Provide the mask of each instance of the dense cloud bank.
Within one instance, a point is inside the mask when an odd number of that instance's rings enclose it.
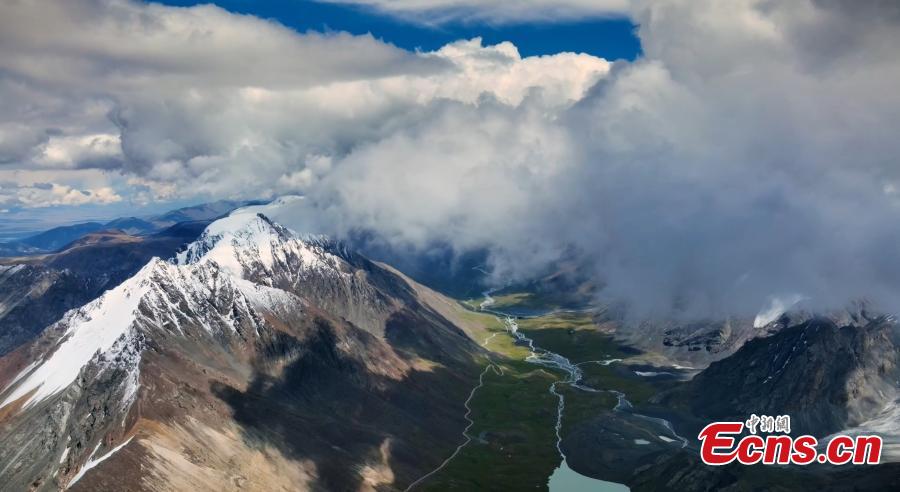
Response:
[[[247,197],[300,193],[308,197],[286,219],[299,228],[340,235],[364,229],[405,248],[449,243],[459,251],[489,249],[496,279],[524,277],[565,255],[578,254],[606,282],[606,294],[627,300],[637,310],[698,316],[754,313],[772,299],[806,296],[813,305],[833,308],[862,295],[895,310],[900,308],[900,264],[898,225],[900,94],[900,11],[890,2],[793,1],[684,1],[634,3],[628,13],[638,25],[644,56],[633,63],[610,64],[593,56],[570,54],[522,58],[510,43],[484,47],[479,40],[461,41],[429,53],[409,53],[370,37],[295,33],[272,23],[210,7],[179,9],[117,1],[60,2],[54,6],[5,5],[0,20],[0,99],[12,102],[0,110],[0,176],[36,190],[39,170],[110,170],[117,193],[144,200],[186,196]],[[0,188],[0,205],[24,203],[15,186]],[[430,5],[409,2],[410,12],[426,12]]]

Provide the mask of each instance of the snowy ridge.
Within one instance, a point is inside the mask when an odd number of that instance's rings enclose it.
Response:
[[[288,268],[292,271],[301,274],[306,271],[324,272],[333,275],[340,275],[342,260],[325,249],[320,239],[305,241],[288,229],[274,223],[258,211],[259,207],[249,207],[237,211],[211,224],[196,241],[176,257],[176,262],[180,265],[214,263],[238,278],[246,278],[251,274],[272,273],[280,268]]]
[[[162,262],[154,282],[144,298],[146,312],[138,321],[142,323],[147,322],[152,326],[161,327],[181,335],[187,334],[184,324],[199,325],[207,334],[235,333],[239,331],[236,325],[235,312],[241,313],[258,327],[258,322],[253,315],[257,309],[276,310],[283,307],[304,305],[301,300],[288,292],[257,284],[232,276],[230,272],[222,270],[217,263],[203,263],[181,266]]]
[[[83,307],[68,312],[59,323],[67,328],[54,351],[26,376],[24,371],[15,378],[21,382],[0,404],[0,408],[33,392],[24,404],[26,408],[63,390],[75,380],[81,368],[89,362],[97,352],[105,353],[111,350],[118,339],[128,338],[141,297],[149,290],[151,273],[160,262],[154,259],[134,276]]]
[[[25,268],[25,264],[17,264],[13,265],[0,265],[0,275],[12,275]]]
[[[341,276],[342,260],[326,251],[320,244],[305,242],[286,229],[272,222],[257,212],[261,207],[247,207],[211,224],[173,263],[154,258],[134,276],[83,307],[70,311],[57,323],[65,329],[54,350],[20,372],[0,394],[5,393],[0,408],[27,396],[22,408],[28,408],[64,390],[76,380],[82,368],[94,360],[103,371],[114,364],[127,372],[123,409],[127,408],[136,396],[139,385],[139,369],[142,348],[135,334],[140,331],[161,330],[180,336],[200,337],[206,335],[239,335],[245,338],[258,335],[261,321],[257,311],[274,311],[305,306],[305,302],[294,294],[245,279],[244,275],[253,272],[258,281],[266,281],[270,273],[277,268],[298,278],[306,271]],[[251,333],[238,333],[248,325]]]

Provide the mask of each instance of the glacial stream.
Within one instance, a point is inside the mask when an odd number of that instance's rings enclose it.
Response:
[[[632,413],[632,407],[625,394],[614,390],[600,390],[583,384],[583,373],[579,366],[560,354],[536,346],[533,340],[521,333],[514,315],[491,309],[495,301],[491,296],[492,291],[486,291],[480,310],[499,316],[504,322],[508,331],[519,343],[528,347],[531,353],[525,358],[527,362],[564,372],[566,376],[564,380],[553,382],[549,388],[549,392],[558,398],[558,406],[555,430],[557,438],[556,447],[562,461],[560,465],[549,478],[548,484],[550,492],[626,492],[630,489],[623,484],[595,479],[579,474],[569,467],[561,445],[562,440],[561,431],[565,406],[565,396],[557,391],[558,385],[566,385],[578,390],[593,393],[610,392],[616,395],[618,400],[615,410],[628,413],[634,416],[654,423],[661,427],[676,440],[681,441],[684,448],[687,444],[687,440],[677,434],[669,421],[663,419]],[[617,359],[590,362],[607,365],[620,361]]]

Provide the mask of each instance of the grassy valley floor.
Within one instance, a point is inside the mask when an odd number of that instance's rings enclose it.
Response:
[[[457,314],[467,322],[470,332],[492,355],[485,365],[493,364],[497,370],[487,370],[483,377],[483,386],[477,389],[469,403],[472,425],[467,434],[470,440],[450,462],[416,486],[414,490],[547,490],[547,480],[562,461],[556,446],[557,397],[549,392],[551,384],[565,380],[567,373],[526,362],[531,349],[516,342],[503,321],[495,315],[478,311],[481,301],[474,299],[462,303]],[[621,369],[599,362],[627,358],[636,352],[619,346],[611,336],[600,331],[593,321],[590,312],[557,312],[537,317],[518,320],[519,329],[539,347],[558,353],[579,364],[585,375],[585,383],[597,389],[622,391],[635,401],[643,401],[658,391],[652,384],[635,377],[624,377]],[[560,383],[557,390],[567,398],[561,432],[563,439],[581,424],[611,411],[618,402],[613,392],[588,393]],[[526,293],[513,293],[502,297],[491,307],[500,310],[535,309],[526,303],[531,297]]]
[[[682,449],[681,443],[657,423],[638,415],[615,411],[618,401],[615,392],[621,392],[641,412],[660,410],[651,400],[656,395],[681,383],[671,378],[641,377],[636,371],[654,371],[652,361],[665,360],[621,345],[595,322],[591,311],[565,310],[525,293],[512,292],[496,297],[491,309],[526,316],[517,320],[519,331],[540,347],[566,357],[583,371],[583,384],[600,392],[583,391],[566,384],[556,384],[557,391],[566,398],[560,432],[569,467],[594,478],[632,485],[632,490],[706,490],[728,487],[736,491],[769,490],[844,490],[847,483],[860,483],[865,490],[875,490],[871,484],[896,483],[896,466],[889,465],[867,470],[849,470],[843,474],[822,474],[812,470],[738,466],[704,467],[693,451]],[[548,490],[548,480],[562,460],[556,446],[557,397],[548,391],[554,382],[565,383],[568,373],[526,362],[531,350],[514,339],[504,322],[493,314],[480,311],[481,298],[455,304],[445,313],[466,327],[466,332],[491,352],[483,361],[483,383],[469,400],[471,426],[466,435],[470,439],[449,462],[416,484],[413,490],[446,491],[490,490],[495,491]],[[527,312],[544,312],[548,314],[527,318]]]

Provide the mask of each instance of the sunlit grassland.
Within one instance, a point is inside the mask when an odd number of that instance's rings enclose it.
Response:
[[[624,358],[628,355],[610,335],[600,332],[592,321],[590,314],[586,313],[558,313],[535,318],[522,319],[518,321],[519,328],[523,333],[534,341],[536,345],[564,356],[574,363],[615,358]]]
[[[544,309],[548,310],[560,307],[558,304],[547,298],[535,293],[527,292],[515,292],[511,293],[499,294],[492,295],[494,302],[489,308],[501,311],[507,308]],[[468,307],[472,309],[479,309],[485,298],[482,297],[461,301]]]
[[[485,377],[485,385],[480,388],[471,402],[473,425],[469,433],[472,440],[449,465],[422,485],[424,490],[546,490],[546,481],[560,461],[555,446],[556,399],[547,389],[559,377],[518,359],[501,363],[503,376],[490,372]]]
[[[561,460],[556,448],[555,426],[558,400],[549,390],[552,383],[564,380],[566,375],[525,361],[530,352],[527,347],[516,344],[503,321],[491,314],[477,311],[482,300],[472,300],[460,304],[469,308],[459,314],[468,324],[470,336],[494,354],[484,364],[492,363],[502,369],[502,375],[489,371],[484,377],[484,383],[470,402],[473,425],[468,434],[472,439],[448,465],[421,485],[421,490],[546,490],[548,479]],[[611,336],[598,330],[589,313],[559,312],[545,316],[518,320],[519,329],[540,347],[560,354],[575,362],[625,358],[632,353],[620,348]],[[610,392],[588,393],[560,383],[556,389],[567,398],[561,434],[566,435],[579,424],[615,407],[617,397]],[[624,378],[611,367],[588,363],[582,365],[588,384],[599,389],[614,389],[644,400],[654,389],[641,380]],[[502,306],[516,306],[515,302],[529,299],[526,295],[510,294],[497,297],[498,302],[491,307],[502,311]]]
[[[545,490],[547,479],[560,462],[555,445],[556,397],[548,392],[553,381],[561,380],[564,376],[524,361],[530,353],[528,348],[515,343],[504,322],[492,314],[473,311],[467,311],[459,314],[468,323],[470,336],[493,354],[490,360],[503,374],[490,371],[484,376],[484,386],[477,391],[470,403],[474,423],[468,434],[473,439],[448,465],[421,485],[421,490]]]
[[[468,323],[468,332],[478,344],[495,353],[513,360],[524,360],[530,352],[526,347],[516,345],[513,338],[509,335],[506,325],[500,318],[492,314],[462,309],[458,315]]]
[[[625,349],[608,334],[598,331],[589,313],[571,313],[563,312],[541,317],[518,320],[518,324],[523,333],[534,341],[536,345],[564,356],[581,368],[586,386],[600,390],[616,390],[624,393],[633,404],[643,403],[658,391],[652,384],[635,376],[622,375],[623,369],[615,365],[604,365],[597,362],[613,359],[625,359],[635,352]],[[614,393],[587,393],[562,385],[559,391],[567,397],[566,406],[563,422],[563,436],[567,434],[576,423],[594,417],[602,411],[614,408],[617,402]]]

